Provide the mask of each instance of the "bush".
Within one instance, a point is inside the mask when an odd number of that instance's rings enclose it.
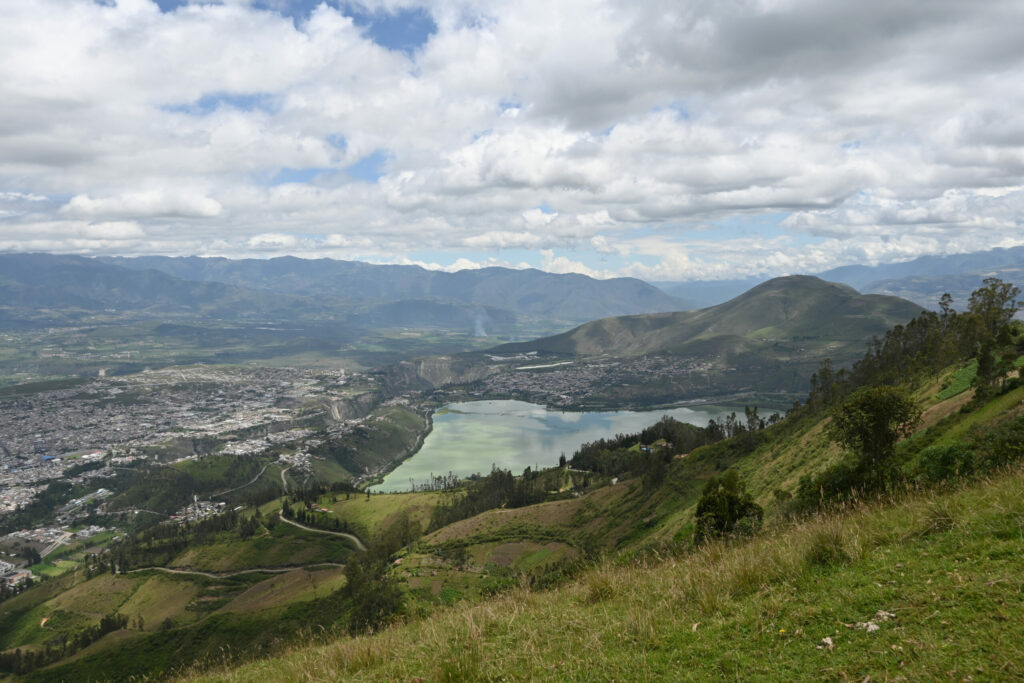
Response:
[[[699,545],[710,539],[727,537],[752,535],[759,530],[763,515],[763,509],[753,501],[735,470],[729,470],[721,477],[712,477],[706,484],[701,498],[696,507],[696,526],[694,534],[694,542]]]
[[[935,483],[970,475],[974,470],[974,453],[967,445],[958,442],[951,444],[931,446],[922,450],[911,465],[911,478],[926,483]]]

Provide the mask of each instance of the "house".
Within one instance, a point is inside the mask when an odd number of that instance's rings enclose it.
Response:
[[[0,582],[12,587],[21,585],[30,579],[34,579],[35,578],[31,572],[27,570],[14,569],[16,570],[7,571],[0,576]]]

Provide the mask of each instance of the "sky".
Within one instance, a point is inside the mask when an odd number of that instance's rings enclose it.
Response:
[[[191,255],[265,258],[286,255],[414,264],[449,270],[499,265],[662,282],[810,273],[853,263],[877,264],[1024,244],[1024,3],[1019,0],[836,0],[486,0],[319,2],[308,0],[15,0],[0,3],[0,252],[44,251],[88,255]]]

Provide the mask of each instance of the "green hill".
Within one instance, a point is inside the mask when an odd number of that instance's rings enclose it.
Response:
[[[702,310],[606,318],[588,323],[562,334],[530,342],[498,346],[496,352],[538,351],[580,355],[673,353],[683,355],[704,355],[717,352],[788,350],[793,342],[804,344],[827,343],[839,348],[854,343],[859,354],[865,341],[882,334],[894,325],[905,323],[922,310],[916,304],[893,297],[860,294],[848,286],[827,282],[811,276],[791,276],[770,280],[723,304]]]

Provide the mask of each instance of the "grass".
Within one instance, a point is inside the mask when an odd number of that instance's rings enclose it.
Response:
[[[943,437],[943,442],[952,442],[964,436],[974,427],[985,425],[1002,416],[1007,414],[1024,400],[1024,387],[1020,387],[1005,394],[998,396],[976,410],[965,416],[946,431]]]
[[[950,380],[948,385],[938,393],[937,398],[940,400],[946,400],[970,388],[972,382],[977,375],[978,363],[977,359],[972,359],[966,366],[954,373]]]
[[[393,627],[373,636],[339,640],[326,646],[296,649],[284,656],[205,676],[208,681],[389,680],[626,680],[740,678],[744,680],[953,679],[1007,679],[1024,677],[1024,566],[1017,560],[1024,547],[1024,475],[1019,471],[951,493],[922,494],[893,506],[868,507],[844,516],[818,518],[797,526],[773,531],[743,545],[711,545],[687,557],[671,557],[633,566],[600,565],[565,587],[547,592],[518,591],[477,605],[441,610],[429,618]],[[871,632],[856,625],[870,622],[879,627]]]
[[[171,567],[198,569],[214,572],[237,570],[255,567],[272,567],[311,564],[319,562],[344,562],[353,550],[347,541],[330,536],[307,531],[279,522],[270,533],[242,540],[233,534],[226,534],[215,543],[191,547],[169,563]]]
[[[412,519],[420,522],[425,529],[441,494],[437,492],[416,492],[410,493],[372,494],[368,499],[365,495],[355,494],[345,500],[340,493],[336,503],[326,503],[327,507],[335,513],[339,519],[347,521],[355,528],[366,531],[371,538],[376,536],[404,511],[408,512]]]
[[[342,587],[345,582],[343,570],[339,568],[313,571],[301,570],[273,576],[250,587],[221,608],[221,612],[250,612],[288,605],[296,602],[312,600],[318,597],[323,597]]]
[[[34,574],[44,576],[50,578],[54,578],[74,569],[77,567],[77,563],[69,560],[60,559],[53,562],[45,561],[29,568]]]

